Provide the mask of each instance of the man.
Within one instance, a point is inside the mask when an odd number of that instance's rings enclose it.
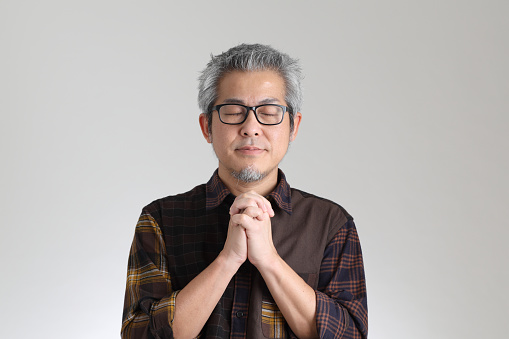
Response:
[[[218,168],[207,184],[201,185],[186,193],[157,200],[144,208],[137,225],[129,259],[122,331],[122,338],[367,338],[367,305],[363,264],[360,246],[353,220],[343,208],[334,203],[290,187],[278,166],[298,132],[301,120],[300,68],[296,60],[265,45],[239,45],[211,59],[200,78],[199,102],[202,113],[199,118],[200,127],[207,142],[211,143],[219,161]]]

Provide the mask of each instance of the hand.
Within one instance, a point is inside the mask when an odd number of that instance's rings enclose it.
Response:
[[[242,227],[245,231],[247,239],[247,254],[248,258],[252,264],[259,268],[266,264],[270,264],[273,259],[278,256],[277,252],[273,244],[270,217],[275,215],[268,200],[254,192],[250,192],[237,197],[230,211],[239,213],[231,215],[231,222]]]
[[[227,237],[222,253],[226,257],[228,262],[233,263],[236,268],[243,264],[247,258],[247,241],[246,230],[237,223],[233,222],[231,217],[230,219]],[[230,209],[230,215],[236,215],[243,212],[248,208],[260,207],[260,211],[269,211],[273,216],[274,214],[269,201],[254,192],[248,192],[236,198]],[[252,210],[250,213],[253,214]]]
[[[246,261],[247,257],[247,238],[246,233],[244,228],[235,223],[230,220],[228,227],[228,232],[224,247],[222,252],[226,257],[228,261],[235,265],[235,271],[239,267]]]

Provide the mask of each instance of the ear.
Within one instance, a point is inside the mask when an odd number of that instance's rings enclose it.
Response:
[[[298,133],[299,128],[302,117],[302,114],[299,112],[297,112],[294,117],[294,122],[293,131],[291,131],[290,138],[290,142],[293,142],[295,139]]]
[[[209,126],[207,114],[203,113],[199,115],[199,122],[202,133],[204,137],[207,141],[208,143],[212,143],[212,137],[210,132],[209,131]]]

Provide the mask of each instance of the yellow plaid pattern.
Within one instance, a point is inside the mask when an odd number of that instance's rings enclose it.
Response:
[[[130,298],[128,299],[130,307],[122,327],[122,338],[129,338],[136,335],[133,332],[137,329],[143,329],[147,327],[150,320],[149,315],[145,314],[139,310],[138,300],[140,299],[140,290],[144,284],[162,283],[167,286],[165,293],[171,293],[168,297],[164,297],[160,300],[153,303],[149,314],[155,319],[159,317],[167,317],[169,323],[172,327],[174,318],[176,301],[176,297],[180,291],[172,291],[171,286],[171,279],[167,268],[166,253],[162,231],[153,217],[148,214],[142,214],[140,217],[136,227],[136,231],[140,239],[145,239],[144,247],[157,255],[153,256],[153,261],[148,264],[142,264],[138,259],[137,253],[138,249],[138,244],[135,238],[131,247],[130,260],[128,265],[127,284],[127,288]],[[195,338],[200,338],[201,334]]]
[[[282,314],[279,310],[278,306],[274,303],[266,301],[262,301],[262,331],[265,337],[272,338],[286,338],[286,332],[285,328],[286,326],[286,322]]]
[[[147,240],[148,247],[152,249],[154,253],[157,253],[153,261],[147,264],[142,264],[136,254],[138,251],[138,243],[135,238],[131,247],[130,258],[128,266],[126,289],[127,293],[127,297],[126,301],[129,308],[122,325],[122,338],[130,338],[135,330],[145,328],[149,321],[149,315],[142,312],[139,308],[139,302],[141,293],[141,289],[144,284],[157,283],[167,286],[163,294],[171,293],[170,297],[163,298],[159,301],[152,304],[151,315],[155,316],[168,314],[168,319],[171,325],[173,320],[175,305],[175,298],[179,291],[172,291],[169,273],[167,269],[166,254],[162,232],[156,222],[150,214],[142,214],[136,226],[136,232]]]

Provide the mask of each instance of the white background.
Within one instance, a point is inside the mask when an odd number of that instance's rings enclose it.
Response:
[[[1,222],[0,338],[119,338],[128,252],[141,208],[156,198],[185,191],[208,180],[218,163],[198,127],[197,77],[212,53],[217,54],[241,42],[269,44],[300,59],[306,76],[302,128],[281,166],[291,185],[341,203],[355,218],[363,247],[367,280],[371,338],[503,338],[509,331],[508,221],[509,183],[508,135],[509,117],[509,2],[505,1],[293,1],[185,1],[12,1],[0,0],[0,200]]]

